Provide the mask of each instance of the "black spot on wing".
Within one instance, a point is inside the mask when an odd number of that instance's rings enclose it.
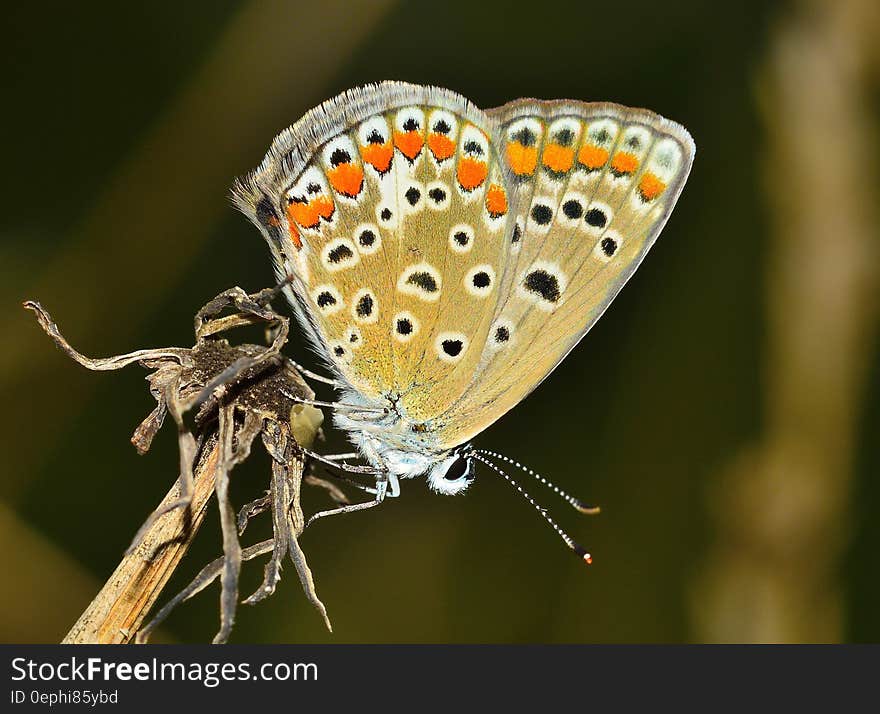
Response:
[[[535,269],[526,275],[524,282],[524,286],[526,290],[539,296],[546,301],[553,303],[557,303],[561,295],[559,282],[556,276],[542,269]]]
[[[536,135],[531,129],[524,127],[511,135],[512,139],[525,147],[530,147],[535,145],[537,139]]]
[[[411,206],[415,206],[421,198],[421,192],[415,187],[411,187],[405,192],[405,197],[407,201]]]
[[[474,274],[472,278],[472,282],[474,287],[479,288],[484,288],[488,287],[491,283],[491,279],[488,273],[481,271]]]
[[[414,285],[426,292],[431,293],[437,292],[438,288],[435,278],[430,273],[422,271],[416,271],[409,276],[406,281],[407,284]]]
[[[356,312],[359,317],[364,318],[368,317],[373,313],[374,302],[372,296],[368,294],[366,294],[359,299],[356,305]]]
[[[444,353],[451,357],[457,357],[462,351],[463,347],[463,343],[461,340],[453,339],[442,340],[441,346]]]
[[[349,153],[343,149],[337,148],[332,153],[330,157],[330,163],[332,167],[337,167],[338,165],[351,162],[351,157]]]
[[[327,258],[331,263],[336,264],[353,256],[352,250],[346,245],[342,244],[330,250],[327,255]]]
[[[600,243],[602,250],[606,255],[610,257],[614,255],[617,249],[618,245],[616,241],[612,238],[606,237]]]
[[[537,203],[532,207],[531,214],[532,219],[539,225],[547,225],[552,221],[553,215],[551,207],[545,204]]]
[[[605,227],[607,220],[607,216],[603,210],[598,208],[592,208],[585,214],[585,221],[591,226],[599,228]]]
[[[324,308],[330,306],[335,305],[337,302],[336,298],[328,291],[322,291],[318,296],[316,301],[319,308]]]
[[[563,212],[567,218],[574,220],[579,219],[583,214],[583,207],[579,201],[572,199],[567,201],[563,205]]]
[[[555,142],[562,146],[567,147],[571,146],[574,140],[574,132],[570,129],[566,128],[557,132],[554,137]]]

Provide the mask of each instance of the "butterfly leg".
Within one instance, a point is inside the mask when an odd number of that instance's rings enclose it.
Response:
[[[331,461],[342,461],[340,460],[359,458],[360,454],[356,452],[347,452],[338,454],[324,455],[324,459]]]
[[[302,453],[317,461],[347,472],[372,475],[378,476],[380,474],[379,470],[374,467],[370,466],[353,465],[335,459],[341,459],[346,457],[346,455],[333,455],[325,456],[299,446]]]
[[[305,524],[305,530],[316,521],[324,517],[365,510],[380,505],[383,501],[377,498],[370,501],[342,506],[337,508],[318,512],[312,515]]]
[[[336,387],[341,387],[345,386],[341,381],[321,375],[309,370],[299,363],[287,357],[287,361],[304,377],[321,383]]]
[[[338,402],[330,402],[304,398],[293,394],[281,388],[281,393],[296,403],[309,405],[317,407],[322,407],[340,411],[345,410],[351,411],[353,415],[362,414],[367,415],[366,418],[372,418],[372,415],[379,414],[387,414],[389,410],[382,408],[372,408]]]
[[[340,474],[333,473],[328,470],[326,474],[334,479],[341,481],[366,493],[374,495],[377,493],[376,489],[366,485]]]
[[[391,496],[395,496],[399,495],[399,486],[395,476],[380,471],[376,476],[375,498],[370,501],[354,504],[344,505],[336,508],[318,512],[312,515],[305,524],[306,529],[313,523],[318,520],[325,517],[364,510],[377,506],[384,502],[386,495]],[[388,492],[389,482],[392,490]]]
[[[387,494],[390,497],[399,497],[400,493],[400,488],[398,476],[394,474],[388,474],[387,477],[388,478],[389,490]]]

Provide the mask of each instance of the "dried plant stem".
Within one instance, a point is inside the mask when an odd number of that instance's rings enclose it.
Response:
[[[245,601],[252,604],[272,594],[281,577],[281,562],[289,554],[306,595],[331,629],[326,609],[317,595],[312,574],[297,541],[305,526],[299,500],[305,459],[310,452],[299,446],[298,439],[311,446],[318,434],[324,415],[313,406],[315,394],[280,351],[289,332],[289,321],[272,310],[269,303],[282,286],[249,295],[237,286],[221,293],[199,310],[195,318],[196,344],[192,349],[163,348],[98,359],[83,356],[67,342],[47,311],[36,301],[25,301],[24,307],[34,312],[41,327],[65,353],[81,365],[94,370],[114,370],[136,362],[153,370],[147,380],[158,405],[136,430],[131,440],[141,455],[146,453],[168,414],[174,419],[178,433],[180,468],[176,484],[142,526],[117,569],[65,639],[64,643],[124,643],[132,640],[199,529],[212,493],[217,497],[223,536],[221,592],[221,628],[213,642],[226,642],[234,626],[241,562],[262,554],[265,543],[242,549],[239,538],[249,518],[271,509],[275,537],[267,543],[272,554],[261,589]],[[246,505],[236,518],[228,493],[230,471],[250,455],[252,443],[259,435],[273,462],[269,494]],[[210,566],[198,575],[194,583],[164,607],[136,638],[142,643],[175,606],[203,588],[217,575]],[[264,324],[272,344],[231,346],[220,334],[238,326]],[[183,418],[187,412],[193,413],[198,439],[188,428]],[[362,468],[333,461],[336,466],[350,471]],[[337,502],[346,500],[333,490],[329,493]]]
[[[214,478],[219,452],[216,436],[211,436],[194,473],[194,491],[190,509],[174,509],[156,520],[145,533],[140,544],[124,557],[106,583],[63,640],[63,644],[114,644],[127,643],[132,639],[186,552],[203,521],[209,501],[214,492]],[[160,508],[180,498],[179,480],[163,499]]]

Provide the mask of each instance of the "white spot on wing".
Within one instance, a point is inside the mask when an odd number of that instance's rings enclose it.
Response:
[[[407,311],[399,311],[392,319],[392,335],[398,342],[405,343],[410,341],[420,330],[420,321]]]
[[[396,115],[394,121],[395,131],[403,133],[409,131],[405,126],[409,120],[414,121],[417,125],[416,131],[424,135],[425,120],[424,111],[418,107],[406,107],[399,110]]]
[[[573,228],[579,228],[583,226],[584,220],[584,216],[586,212],[588,203],[586,197],[582,193],[574,191],[568,191],[562,198],[560,202],[557,218],[561,225]]]
[[[371,144],[371,138],[379,137],[382,141],[375,143],[384,144],[390,140],[390,133],[388,125],[383,117],[378,115],[370,118],[361,123],[357,130],[358,141],[361,146],[367,146]]]
[[[313,301],[320,312],[324,315],[331,315],[343,309],[345,306],[342,296],[336,288],[331,284],[322,284],[313,289],[310,294]]]
[[[363,341],[362,335],[360,329],[356,326],[352,325],[347,328],[344,338],[344,342],[347,343],[350,349],[355,350],[359,348]]]
[[[326,270],[330,272],[335,272],[349,268],[357,264],[360,259],[357,249],[352,241],[346,238],[338,238],[331,241],[322,249],[321,256],[322,262]]]
[[[455,332],[442,332],[436,338],[434,344],[435,348],[440,359],[447,362],[457,362],[462,358],[467,350],[468,344],[468,339],[463,333]]]
[[[546,261],[537,261],[521,274],[517,287],[517,295],[521,298],[531,302],[544,311],[551,312],[562,302],[564,293],[567,286],[567,279],[558,264]]]
[[[481,298],[489,295],[494,288],[495,282],[495,272],[491,265],[487,264],[482,264],[474,267],[466,273],[463,279],[463,284],[467,292],[472,296]]]
[[[449,235],[449,244],[451,249],[457,253],[467,253],[473,248],[474,242],[474,230],[469,224],[457,224],[451,228]]]
[[[335,361],[346,364],[350,363],[352,357],[352,353],[347,344],[341,340],[336,340],[329,343],[330,354]]]
[[[622,244],[622,237],[617,231],[608,230],[597,243],[593,250],[592,255],[604,263],[609,263],[616,254],[620,251]]]
[[[402,185],[402,189],[398,198],[398,204],[403,211],[408,215],[417,213],[423,210],[425,205],[425,186],[421,183],[417,181],[407,181]]]
[[[613,218],[613,212],[611,208],[608,204],[598,201],[593,201],[587,208],[583,218],[583,224],[587,232],[597,236],[602,234],[611,222]],[[604,217],[604,222],[601,218]]]
[[[547,234],[553,225],[555,210],[557,203],[556,199],[546,196],[538,196],[533,199],[529,212],[527,224],[527,232],[535,234]]]
[[[493,323],[490,329],[487,341],[488,348],[493,352],[510,346],[514,340],[514,326],[512,322],[505,318],[500,318]]]
[[[353,232],[352,237],[357,246],[358,251],[363,255],[371,255],[377,252],[381,246],[381,233],[379,229],[375,224],[369,223],[361,223]]]
[[[386,229],[393,230],[398,226],[397,209],[396,203],[392,205],[388,203],[381,203],[375,208],[375,213],[378,223]]]
[[[375,294],[369,288],[362,288],[356,292],[353,298],[351,312],[355,321],[362,324],[371,324],[377,322],[379,315],[379,304]],[[357,311],[362,305],[363,298],[367,298],[370,305],[370,312],[367,314],[361,314]]]
[[[610,149],[614,143],[620,130],[619,124],[611,119],[602,119],[590,123],[584,143],[589,143],[606,149]]]
[[[435,181],[427,184],[426,202],[428,207],[434,210],[439,211],[448,210],[450,203],[450,190],[449,185],[442,181]]]
[[[524,129],[529,130],[535,137],[536,142],[534,146],[539,146],[540,144],[543,131],[543,126],[538,120],[531,118],[524,118],[510,124],[508,128],[507,135],[508,141],[513,141],[518,140],[517,135]]]

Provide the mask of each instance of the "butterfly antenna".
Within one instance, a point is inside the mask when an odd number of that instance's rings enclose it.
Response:
[[[576,542],[564,531],[559,526],[547,513],[545,509],[538,505],[536,501],[512,478],[498,466],[487,459],[481,453],[475,452],[471,452],[471,456],[492,469],[498,473],[526,499],[562,539],[566,545],[580,557],[588,565],[592,564],[592,557],[589,552]]]
[[[542,484],[555,492],[574,508],[580,512],[589,515],[596,515],[600,513],[601,509],[597,506],[589,506],[579,499],[569,494],[541,475],[533,470],[501,454],[483,449],[477,449],[473,453],[499,459],[518,468],[532,476]]]

